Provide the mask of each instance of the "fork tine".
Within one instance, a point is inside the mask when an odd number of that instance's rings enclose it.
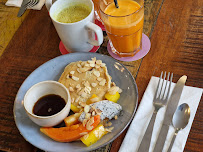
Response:
[[[160,77],[159,76],[159,80],[158,83],[155,94],[154,99],[157,97],[158,93],[159,85],[162,78],[163,72],[162,70]]]
[[[27,7],[32,7],[38,4],[39,1],[37,0],[30,0],[30,3],[28,3]]]
[[[169,92],[170,92],[171,84],[173,77],[173,73],[171,73],[170,81],[169,86],[168,92],[167,93],[166,100],[168,100]]]
[[[161,96],[162,90],[164,83],[164,82],[166,75],[166,71],[165,71],[163,80],[161,86],[161,87],[158,98],[162,97]]]
[[[162,98],[163,100],[164,98],[166,95],[165,96],[166,89],[168,85],[169,75],[170,77],[170,72],[168,72],[166,84],[164,90]]]

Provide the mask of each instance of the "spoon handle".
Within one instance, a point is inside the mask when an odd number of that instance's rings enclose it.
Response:
[[[173,146],[178,130],[177,132],[177,129],[173,135],[173,137],[171,141],[170,145],[168,149],[168,152],[171,152],[171,150]]]

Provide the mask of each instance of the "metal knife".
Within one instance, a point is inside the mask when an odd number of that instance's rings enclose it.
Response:
[[[20,17],[23,15],[27,8],[27,3],[28,5],[29,0],[23,0],[22,4],[21,5],[20,9],[17,16]]]
[[[178,81],[174,88],[171,96],[168,102],[167,108],[165,114],[163,124],[161,128],[161,130],[158,137],[154,150],[154,152],[162,152],[162,150],[164,146],[165,141],[167,136],[169,127],[171,123],[173,115],[178,105],[180,97],[181,97],[182,91],[184,87],[187,77],[187,76],[183,75]]]

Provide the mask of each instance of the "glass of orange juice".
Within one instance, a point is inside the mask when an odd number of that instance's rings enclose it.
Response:
[[[142,35],[144,19],[144,0],[117,0],[119,8],[116,7],[114,1],[112,0],[100,0],[99,6],[100,12],[100,16],[103,22],[106,29],[107,34],[109,38],[110,45],[113,53],[114,53],[121,57],[130,57],[134,56],[137,52],[139,52],[142,47]]]

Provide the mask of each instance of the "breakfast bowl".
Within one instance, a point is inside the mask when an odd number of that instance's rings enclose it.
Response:
[[[26,93],[23,102],[24,107],[27,114],[30,119],[39,126],[48,127],[54,126],[62,122],[65,117],[69,114],[71,102],[70,95],[68,89],[62,84],[56,81],[42,81],[32,86]]]

